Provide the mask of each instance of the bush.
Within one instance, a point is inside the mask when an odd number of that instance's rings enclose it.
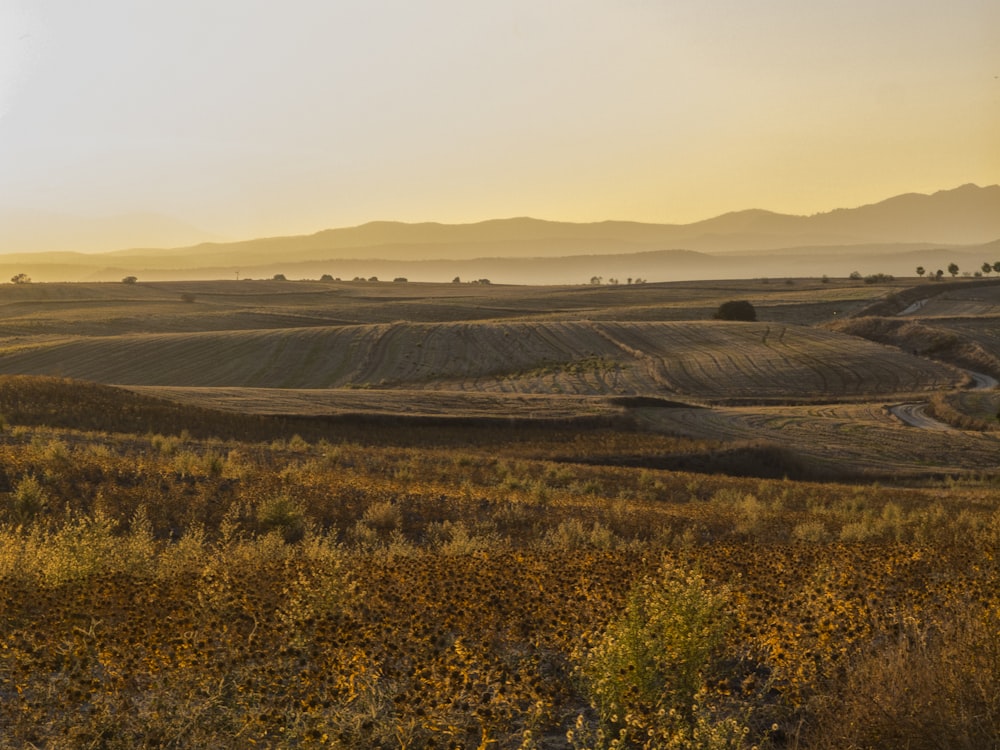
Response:
[[[753,306],[749,301],[743,300],[737,300],[735,301],[728,301],[721,304],[713,317],[717,320],[736,321],[747,321],[751,322],[757,320],[756,312]]]
[[[274,531],[278,531],[285,542],[292,543],[301,540],[305,533],[306,521],[304,509],[301,503],[291,499],[285,494],[263,500],[256,509],[257,520],[261,532],[265,534]]]
[[[16,524],[29,524],[38,513],[45,509],[49,502],[48,496],[42,485],[34,475],[27,475],[18,482],[9,500],[6,516]]]
[[[629,593],[623,614],[608,626],[601,640],[583,657],[581,670],[585,687],[601,721],[603,738],[616,737],[627,747],[632,739],[653,738],[659,747],[737,747],[746,733],[738,721],[712,716],[708,698],[708,672],[729,628],[725,610],[726,591],[713,591],[702,578],[665,561],[656,577],[645,578]],[[713,728],[713,738],[701,737],[702,729]]]

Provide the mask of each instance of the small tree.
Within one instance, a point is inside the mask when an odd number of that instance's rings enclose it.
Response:
[[[917,272],[918,276],[922,278],[925,274],[926,270],[923,266],[918,266],[916,269],[916,274]]]
[[[321,282],[330,282],[334,281],[332,275],[327,273],[328,274],[323,274],[320,279]]]
[[[455,284],[460,284],[461,282],[461,278],[458,276],[457,276],[453,278],[452,283]]]
[[[984,262],[981,267],[983,274],[987,275],[993,270],[993,266],[988,262]]]
[[[127,276],[122,279],[122,283],[127,284],[135,284],[138,280],[136,276]]]
[[[948,265],[948,271],[954,279],[956,277],[959,271],[959,266],[953,262]]]
[[[278,273],[273,275],[272,280],[277,281],[286,281],[287,279],[285,275],[281,273]]]
[[[992,263],[992,267],[994,271],[995,272],[999,274],[1000,274],[1000,261],[999,261]]]
[[[15,284],[25,284],[31,282],[31,278],[25,273],[18,273],[11,277],[11,282]]]
[[[743,300],[736,300],[722,303],[717,310],[713,317],[717,320],[734,321],[746,321],[751,322],[757,320],[756,312],[753,306],[749,301]]]
[[[935,276],[936,280],[940,281],[944,274],[944,270],[939,269],[935,272]]]

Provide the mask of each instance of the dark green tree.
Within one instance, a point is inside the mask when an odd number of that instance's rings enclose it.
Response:
[[[748,321],[752,322],[757,320],[756,311],[752,304],[746,300],[734,300],[722,303],[717,310],[713,317],[717,320],[736,321]]]

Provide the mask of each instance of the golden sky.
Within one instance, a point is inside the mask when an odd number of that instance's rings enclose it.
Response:
[[[813,3],[800,0],[333,0],[0,0],[0,207],[96,216],[155,211],[226,238],[302,233],[378,220],[461,222],[516,216],[573,221],[622,220],[685,223],[749,207],[804,214],[874,202],[902,192],[932,192],[968,183],[1000,183],[1000,3],[995,0],[845,0]]]

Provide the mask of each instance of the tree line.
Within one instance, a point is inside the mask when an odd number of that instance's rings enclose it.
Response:
[[[972,274],[976,277],[988,276],[992,271],[1000,275],[1000,261],[991,263],[985,261],[980,268]],[[952,262],[948,265],[947,270],[950,275],[954,278],[958,275],[960,268],[957,263]],[[940,280],[944,274],[943,269],[939,269],[930,274],[929,278],[936,280]],[[916,271],[917,275],[923,278],[928,271],[922,266],[917,266]],[[965,275],[969,275],[967,271]]]

